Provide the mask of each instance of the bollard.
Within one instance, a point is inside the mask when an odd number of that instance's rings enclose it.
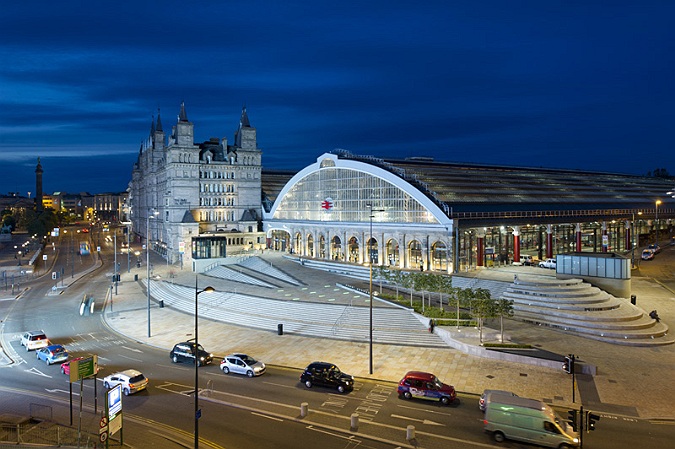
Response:
[[[636,305],[636,295],[631,295],[630,300],[632,305]]]
[[[415,439],[415,427],[412,425],[408,425],[406,431],[406,439],[409,441]]]
[[[164,300],[160,300],[159,303],[159,308],[164,308]]]
[[[278,335],[283,335],[283,324],[279,323],[278,326]]]
[[[352,413],[351,416],[351,429],[353,430],[357,430],[359,425],[359,417],[358,413]]]
[[[134,281],[138,281],[138,274],[134,274]]]
[[[300,414],[302,418],[306,417],[308,413],[308,404],[307,402],[303,402],[302,404],[301,402],[301,410]]]

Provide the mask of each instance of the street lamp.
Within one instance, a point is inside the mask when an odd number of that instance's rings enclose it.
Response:
[[[147,335],[149,339],[151,336],[151,326],[150,303],[150,263],[149,259],[150,241],[150,217],[154,218],[158,213],[157,211],[153,211],[153,209],[148,209],[147,221],[146,230],[146,259],[147,281]]]
[[[199,346],[198,339],[198,295],[205,292],[215,292],[214,288],[209,286],[200,291],[198,288],[198,276],[196,273],[195,280],[195,344],[194,348],[195,358],[195,378],[194,387],[195,391],[194,404],[194,448],[198,449],[199,445],[199,427],[198,422],[201,413],[198,404],[198,382],[199,355],[198,350]]]
[[[373,224],[374,212],[383,212],[385,209],[373,209],[373,203],[366,204],[370,211],[369,216],[370,232],[370,236],[367,244],[369,252],[369,319],[370,323],[369,328],[369,371],[372,376],[373,373],[373,290],[372,286],[373,274],[373,252],[372,248],[373,234],[372,228]]]
[[[659,230],[658,227],[658,207],[662,202],[661,200],[657,200],[655,203],[655,235],[656,233],[655,244],[657,248],[658,246],[658,234]]]

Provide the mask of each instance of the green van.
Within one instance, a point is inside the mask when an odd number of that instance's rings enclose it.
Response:
[[[495,441],[501,442],[507,439],[516,440],[548,447],[561,448],[579,447],[579,441],[578,436],[564,420],[548,405],[540,401],[512,396],[493,393],[486,408],[484,422],[485,431],[492,433]]]

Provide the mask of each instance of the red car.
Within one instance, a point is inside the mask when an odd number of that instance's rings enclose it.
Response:
[[[456,398],[456,393],[454,387],[443,383],[434,375],[430,373],[415,371],[409,371],[399,383],[398,388],[398,396],[407,399],[416,398],[440,401],[444,405],[452,403]]]

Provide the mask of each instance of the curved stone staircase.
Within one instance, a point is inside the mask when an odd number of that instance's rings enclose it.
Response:
[[[517,279],[503,292],[502,297],[514,301],[515,318],[535,324],[552,327],[568,333],[609,343],[636,346],[647,346],[673,344],[675,340],[668,334],[668,326],[651,318],[641,309],[632,304],[626,299],[617,298],[600,289],[578,279],[541,279],[533,280]]]

